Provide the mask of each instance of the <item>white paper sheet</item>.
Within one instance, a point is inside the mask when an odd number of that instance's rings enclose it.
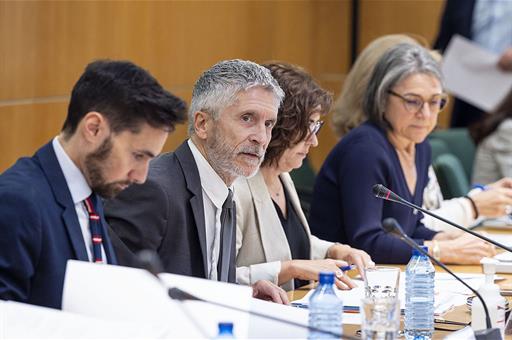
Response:
[[[436,273],[435,280],[435,315],[441,315],[456,306],[465,304],[468,296],[473,293],[448,273]],[[350,291],[335,290],[337,295],[341,298],[345,307],[351,307],[358,308],[365,294],[363,281],[357,280],[353,280],[358,286]],[[462,273],[457,273],[457,275],[473,288],[477,290],[484,281],[484,274]],[[399,290],[400,308],[405,310],[405,273],[401,272],[400,277]],[[292,302],[308,305],[310,297],[314,290],[310,290],[303,298]]]
[[[205,300],[240,308],[246,311],[250,309],[252,294],[252,288],[248,286],[232,284],[191,277],[166,273],[158,275],[168,288],[176,287]],[[217,336],[218,322],[233,322],[235,338],[245,338],[249,337],[249,315],[244,312],[240,312],[206,303],[194,301],[183,302],[184,309],[189,315],[193,316],[196,323],[209,338]]]
[[[512,235],[506,234],[490,233],[486,233],[486,236],[492,240],[502,244],[509,247],[512,247]]]
[[[344,308],[359,308],[362,299],[365,295],[364,282],[361,280],[352,280],[358,286],[350,290],[344,290],[334,289],[337,295],[343,302]],[[401,309],[405,309],[405,294],[404,289],[405,279],[403,271],[400,275],[399,291],[398,293],[400,301],[400,305]],[[310,290],[304,297],[300,299],[292,302],[308,305],[309,303],[309,299],[314,290]]]
[[[447,335],[444,339],[447,340],[475,340],[475,337],[473,329],[469,326],[468,326],[456,331],[451,333]]]
[[[148,337],[162,337],[195,338],[205,337],[182,310],[182,306],[168,298],[167,290],[161,282],[146,271],[127,267],[107,265],[99,265],[87,262],[70,260],[68,262],[64,285],[62,310],[110,321],[128,322],[135,326],[142,327],[151,326],[155,335]]]
[[[492,112],[500,102],[501,102],[512,87],[512,72],[506,72],[499,69],[497,65],[499,56],[485,50],[467,39],[457,35],[451,40],[444,54],[442,65],[442,70],[445,78],[447,90],[451,92],[456,96],[470,103],[486,112]]]
[[[155,338],[159,336],[149,325],[141,327],[124,322],[106,321],[49,308],[8,301],[9,302],[0,301],[0,339],[74,339],[102,339],[109,338],[114,339],[151,338]]]
[[[251,338],[307,338],[308,334],[307,329],[285,324],[281,322],[269,320],[267,319],[255,316],[250,316],[249,333]],[[298,323],[307,326],[308,324],[308,310],[269,302],[256,299],[251,299],[251,309],[252,311]]]
[[[496,229],[512,230],[512,218],[508,215],[507,215],[495,218],[489,218],[483,219],[477,223],[474,227],[482,226],[484,227],[488,227]]]

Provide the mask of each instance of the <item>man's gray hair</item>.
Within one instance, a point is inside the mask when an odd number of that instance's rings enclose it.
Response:
[[[220,112],[227,107],[234,103],[238,95],[242,92],[254,87],[261,87],[273,93],[280,105],[284,97],[284,93],[277,82],[272,76],[268,69],[253,62],[237,59],[219,62],[203,73],[197,81],[194,87],[189,112],[189,133],[191,136],[194,132],[194,114],[199,111],[206,112],[212,115],[214,119],[218,119]]]
[[[384,118],[384,114],[389,96],[389,91],[398,83],[407,77],[414,74],[427,74],[433,76],[439,80],[444,89],[443,79],[439,63],[433,59],[428,50],[418,45],[407,43],[402,43],[388,50],[378,61],[373,70],[363,101],[363,110],[370,120],[382,127],[386,129],[391,128]]]

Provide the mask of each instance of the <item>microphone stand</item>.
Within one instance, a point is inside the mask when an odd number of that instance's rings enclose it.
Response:
[[[436,259],[427,252],[423,250],[420,246],[407,235],[403,231],[398,222],[393,218],[386,218],[382,223],[384,231],[398,238],[427,257],[437,265],[447,272],[471,291],[475,294],[482,303],[486,316],[486,325],[487,329],[474,332],[476,340],[493,340],[502,339],[501,334],[498,328],[492,328],[492,324],[490,318],[487,306],[481,295],[474,289],[460,278],[441,262]]]
[[[373,185],[373,191],[376,197],[385,200],[390,201],[404,205],[410,208],[418,210],[439,220],[457,228],[494,245],[509,252],[512,252],[512,248],[508,247],[483,235],[477,233],[471,230],[446,219],[423,208],[407,201],[384,186],[380,184]],[[386,192],[382,192],[383,189]]]

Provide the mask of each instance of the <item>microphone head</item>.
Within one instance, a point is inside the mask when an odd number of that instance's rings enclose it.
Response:
[[[169,288],[168,293],[169,297],[170,297],[175,300],[182,301],[194,300],[198,301],[202,301],[201,299],[193,295],[178,288],[174,287],[173,288]]]
[[[375,184],[372,188],[373,194],[378,198],[386,198],[386,196],[388,189],[384,186],[381,184]]]
[[[384,185],[380,184],[375,184],[372,188],[373,194],[378,198],[390,201],[401,203],[404,201],[402,198],[386,187]]]
[[[393,218],[387,218],[383,220],[382,225],[383,230],[393,235],[401,237],[404,233],[399,223]]]
[[[144,269],[148,271],[152,274],[156,276],[164,271],[163,266],[159,257],[157,253],[149,249],[145,249],[137,253],[136,258],[136,264],[139,268]]]

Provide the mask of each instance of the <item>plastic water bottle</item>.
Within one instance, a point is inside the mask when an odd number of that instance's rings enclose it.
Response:
[[[330,272],[321,272],[319,276],[319,284],[309,299],[309,326],[338,334],[342,334],[342,322],[343,304],[340,298],[336,294],[333,288],[334,280],[334,273]],[[318,331],[310,331],[309,335],[309,339],[326,338],[338,338],[340,337],[333,334],[326,333]]]
[[[234,339],[233,327],[233,323],[231,322],[219,322],[218,325],[218,333],[215,339]]]
[[[425,340],[432,339],[434,328],[434,290],[435,270],[428,257],[423,255],[418,251],[413,249],[411,258],[406,269],[406,288],[405,297],[406,301],[405,308],[405,333],[406,339]],[[428,252],[428,247],[423,246],[422,249]]]

